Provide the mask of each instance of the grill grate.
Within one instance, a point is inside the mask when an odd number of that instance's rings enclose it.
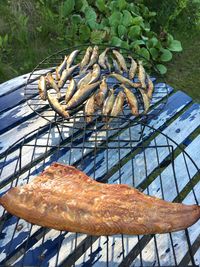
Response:
[[[93,116],[93,123],[85,123],[85,114],[82,106],[75,111],[71,116],[69,120],[63,118],[55,113],[55,112],[48,103],[48,101],[42,101],[39,96],[38,91],[38,78],[42,75],[46,75],[50,71],[55,76],[55,69],[61,62],[64,58],[65,55],[70,54],[74,50],[79,48],[80,52],[75,60],[74,65],[80,62],[83,56],[88,45],[81,45],[83,46],[74,47],[62,50],[46,58],[36,66],[36,68],[32,71],[25,87],[25,96],[28,104],[32,110],[45,119],[50,122],[55,122],[60,125],[69,127],[79,129],[86,127],[89,129],[93,129],[96,123],[94,121],[97,120],[99,126],[105,125],[113,129],[116,129],[123,123],[124,119],[129,119],[131,116],[130,110],[127,104],[125,103],[123,111],[121,115],[116,118],[108,125],[106,123],[102,123],[102,115],[100,110]],[[144,119],[151,118],[158,115],[162,110],[167,102],[168,88],[165,82],[164,78],[159,72],[154,64],[141,56],[137,54],[126,49],[119,48],[121,52],[127,61],[127,56],[131,54],[135,60],[142,60],[146,64],[146,68],[148,72],[151,76],[153,81],[162,82],[163,84],[162,93],[156,86],[152,98],[151,103],[157,102],[162,99],[162,94],[166,92],[166,97],[163,101],[163,106],[156,107],[154,113],[148,114],[143,114],[144,108],[143,101],[140,92],[136,89],[132,89],[136,96],[138,100],[138,104],[140,113],[140,117]],[[107,81],[109,88],[114,87],[115,95],[120,91],[119,83],[116,79],[109,77]],[[64,96],[68,84],[67,82],[61,90],[61,95]],[[99,49],[100,53],[109,45],[99,45]],[[81,78],[78,77],[78,71],[73,74],[74,79],[77,81]],[[102,75],[108,75],[108,71],[102,71]],[[111,48],[118,48],[113,46],[108,46]],[[135,80],[137,83],[137,78]]]
[[[169,201],[174,201],[198,204],[199,200],[196,175],[199,171],[197,166],[186,152],[181,149],[179,145],[162,133],[145,124],[137,124],[127,120],[123,128],[118,132],[114,130],[98,131],[98,127],[93,132],[84,128],[82,132],[59,125],[50,124],[31,133],[12,146],[1,158],[1,173],[0,194],[4,193],[11,187],[28,183],[52,162],[56,161],[76,166],[98,181],[109,183],[125,183],[138,188],[148,194],[155,195]],[[56,231],[30,224],[9,214],[1,207],[0,238],[0,264],[4,265],[29,266],[139,266],[172,266],[195,264],[195,254],[198,250],[199,238],[199,232],[197,224],[188,229],[174,233],[159,235],[135,236],[118,235],[111,237],[93,237],[82,234]]]

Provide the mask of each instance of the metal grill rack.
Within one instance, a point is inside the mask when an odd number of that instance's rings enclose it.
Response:
[[[79,49],[80,51],[74,63],[75,64],[79,63],[84,55],[85,51],[89,44],[80,46],[68,48],[60,51],[46,58],[41,62],[37,65],[30,75],[26,85],[24,93],[28,104],[32,110],[36,112],[37,114],[50,122],[55,122],[60,125],[78,129],[84,128],[93,129],[96,122],[90,123],[89,124],[85,122],[85,115],[84,110],[82,106],[73,112],[69,120],[65,119],[60,116],[54,111],[52,109],[48,102],[49,101],[42,101],[39,96],[38,89],[38,80],[41,75],[46,75],[49,71],[55,76],[55,68],[61,63],[64,58],[64,56],[70,54],[74,49]],[[163,105],[156,108],[155,109],[153,114],[144,114],[144,107],[142,97],[140,93],[137,89],[132,88],[132,90],[135,94],[138,100],[139,112],[144,121],[149,118],[156,116],[160,113],[164,106],[167,102],[168,90],[164,77],[160,74],[158,70],[154,64],[143,57],[129,50],[117,47],[106,45],[98,45],[100,53],[107,47],[110,47],[112,49],[120,49],[120,50],[127,62],[128,62],[127,56],[130,55],[137,60],[143,60],[146,69],[150,75],[152,80],[155,84],[163,82],[164,86],[162,86],[162,91],[161,93],[158,87],[160,86],[155,86],[155,88],[151,101],[152,104],[161,100],[163,92],[166,93],[166,97],[163,101]],[[105,128],[110,127],[108,128],[116,129],[120,127],[124,120],[133,117],[127,104],[125,104],[122,114],[116,118],[108,125],[106,123],[102,123],[102,115],[100,109],[93,117],[93,121],[96,120],[99,126],[105,125]],[[117,94],[119,90],[119,83],[115,78],[108,77],[107,82],[109,87],[113,87],[115,90],[115,94]],[[79,69],[72,75],[77,82],[79,79]],[[67,82],[62,89],[61,87],[61,95],[65,96],[65,92],[68,84]],[[106,71],[102,71],[102,75],[107,75],[110,74]],[[135,80],[137,83],[137,78]]]
[[[28,183],[46,167],[55,161],[75,166],[100,182],[113,183],[124,183],[138,188],[148,194],[154,195],[169,201],[183,202],[193,204],[198,204],[197,181],[198,168],[192,159],[179,145],[162,133],[145,124],[133,124],[131,120],[127,120],[123,128],[118,133],[114,130],[98,131],[98,129],[92,131],[85,129],[80,130],[72,129],[55,124],[50,124],[34,131],[16,143],[0,156],[1,172],[0,190],[1,195],[12,187]],[[195,265],[195,254],[198,250],[199,238],[199,229],[197,223],[184,231],[159,235],[135,236],[118,235],[110,237],[94,237],[77,233],[61,232],[30,224],[9,214],[1,206],[0,237],[0,265],[29,266],[132,266],[182,266]]]

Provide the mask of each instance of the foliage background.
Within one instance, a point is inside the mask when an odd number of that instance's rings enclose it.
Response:
[[[36,64],[48,55],[56,51],[66,47],[88,42],[98,43],[103,42],[109,42],[115,45],[120,45],[132,49],[146,57],[154,60],[159,64],[165,65],[168,69],[167,77],[174,85],[178,85],[185,89],[191,86],[190,91],[195,98],[200,98],[197,87],[200,83],[199,78],[200,54],[198,45],[200,40],[199,28],[200,24],[200,0],[139,0],[135,1],[123,0],[117,0],[113,1],[109,0],[34,0],[0,0],[0,83],[15,76],[31,71]],[[172,54],[177,51],[181,51],[181,44],[173,39],[181,40],[183,48],[183,53],[178,53],[172,58]],[[165,71],[164,66],[160,69]]]

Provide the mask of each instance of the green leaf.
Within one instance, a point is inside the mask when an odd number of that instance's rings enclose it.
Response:
[[[124,0],[118,0],[116,1],[117,7],[118,7],[120,11],[125,9],[127,5],[127,2]]]
[[[89,27],[86,25],[81,25],[79,29],[79,36],[81,41],[88,41],[90,38],[91,31]]]
[[[150,59],[150,55],[147,49],[143,47],[143,48],[140,49],[139,54],[148,60]]]
[[[132,19],[132,24],[137,25],[141,25],[142,22],[143,24],[143,18],[140,16],[138,16]]]
[[[115,36],[113,37],[112,37],[111,41],[111,45],[117,46],[121,46],[122,42],[123,41],[119,38]]]
[[[145,45],[145,42],[142,40],[137,40],[135,41],[131,44],[138,45]]]
[[[83,1],[81,0],[76,0],[75,3],[75,9],[76,11],[80,11],[83,5]]]
[[[113,12],[111,16],[109,18],[109,24],[112,26],[118,26],[121,22],[122,17],[122,13],[118,11],[114,11],[116,12]]]
[[[82,3],[81,11],[85,13],[86,8],[90,7],[89,6],[88,2],[86,1],[88,0],[83,0],[81,1]]]
[[[131,14],[128,10],[124,10],[123,13],[122,24],[127,27],[131,25],[132,25],[132,19],[133,19]]]
[[[151,47],[155,47],[158,43],[158,39],[155,37],[153,37],[148,40],[148,44],[147,44],[149,48]]]
[[[162,50],[162,54],[160,58],[162,62],[163,61],[166,62],[171,60],[172,58],[172,53],[167,49],[162,49],[161,52]]]
[[[172,40],[168,48],[170,51],[178,52],[182,51],[182,46],[180,41],[176,40]]]
[[[106,11],[106,7],[105,0],[96,0],[95,3],[96,6],[100,12],[102,12]]]
[[[82,21],[82,17],[79,15],[73,14],[75,15],[71,16],[71,20],[73,24],[80,24]]]
[[[85,15],[87,23],[90,27],[92,29],[94,29],[96,25],[96,20],[97,16],[96,13],[93,8],[88,6],[88,7],[85,8]]]
[[[165,74],[167,72],[167,68],[163,65],[161,64],[157,64],[156,66],[158,70],[160,73],[161,74]]]
[[[135,40],[140,35],[141,29],[139,26],[134,26],[130,27],[128,35],[131,40]]]
[[[129,49],[129,45],[127,41],[122,41],[121,43],[121,47],[127,49]]]
[[[118,34],[120,38],[122,38],[126,35],[127,31],[127,28],[125,26],[121,25],[119,25],[118,28]]]
[[[151,55],[154,60],[156,60],[158,58],[159,52],[156,48],[150,48],[149,50]]]
[[[92,43],[99,43],[99,44],[103,42],[104,37],[105,38],[106,33],[105,31],[101,31],[96,30],[92,31],[90,39]]]
[[[63,16],[66,17],[71,14],[74,9],[75,4],[75,0],[66,0],[63,5]]]

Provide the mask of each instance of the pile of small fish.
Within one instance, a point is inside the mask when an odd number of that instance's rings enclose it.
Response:
[[[80,107],[84,109],[86,122],[91,122],[96,111],[101,111],[101,113],[103,120],[109,122],[123,111],[124,103],[126,101],[133,115],[138,116],[139,112],[138,99],[132,89],[137,90],[139,93],[143,102],[143,114],[148,111],[154,88],[153,83],[144,68],[142,61],[136,61],[129,55],[127,59],[129,68],[127,67],[127,63],[123,55],[115,49],[107,48],[101,53],[99,53],[99,46],[90,47],[90,45],[86,50],[81,62],[74,64],[80,51],[81,50],[76,50],[64,57],[64,59],[58,67],[56,67],[55,74],[54,76],[50,71],[46,76],[41,76],[38,83],[38,87],[40,98],[43,100],[47,100],[52,108],[54,110],[61,116],[67,119]],[[106,79],[110,77],[114,78],[121,89],[116,96],[113,86],[111,89]],[[61,90],[67,82],[68,85],[65,94],[61,95]],[[56,95],[51,93],[50,89],[54,89]],[[138,82],[134,82],[136,75]],[[111,65],[109,59],[113,60]]]

